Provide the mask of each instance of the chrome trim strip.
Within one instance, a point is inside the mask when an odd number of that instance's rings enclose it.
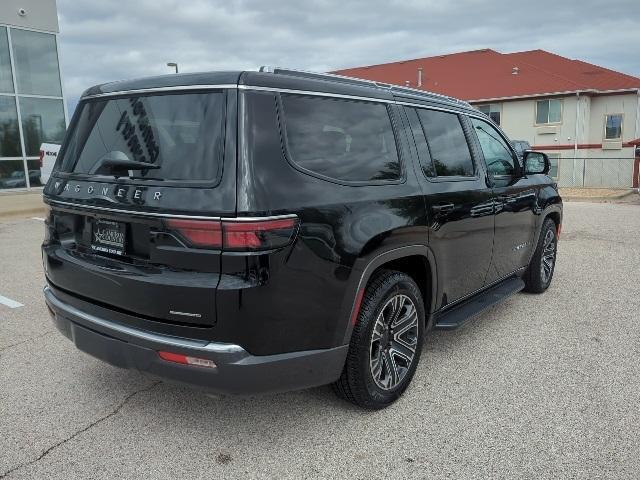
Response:
[[[45,286],[43,290],[46,302],[52,307],[70,315],[75,316],[89,323],[98,325],[104,328],[137,338],[142,340],[154,342],[171,347],[175,347],[184,348],[212,353],[229,354],[247,353],[241,346],[234,344],[200,341],[170,336],[149,332],[108,321],[82,311],[61,301],[56,297],[48,286]]]
[[[126,90],[83,96],[80,100],[106,97],[149,93],[169,91],[207,90],[220,89],[234,89],[252,91],[260,91],[295,94],[336,98],[392,104],[412,106],[433,109],[455,113],[462,113],[462,112],[444,107],[438,107],[416,103],[380,98],[326,92],[258,86],[230,84],[213,84],[211,85],[190,85],[155,87],[146,89]],[[432,96],[432,100],[444,99],[458,103],[464,108],[473,109],[473,107],[467,103],[454,98],[441,95],[430,92],[426,92],[425,100],[431,100],[428,96]],[[393,95],[393,90],[386,89]],[[416,92],[425,93],[416,90]],[[484,118],[479,115],[478,118]]]
[[[461,110],[449,109],[445,107],[441,107],[437,106],[414,103],[402,101],[397,101],[396,104],[405,106],[416,107],[426,109],[442,111],[456,114],[460,114],[468,116],[477,118],[483,120],[487,120],[488,117],[484,116],[478,110],[478,114],[472,111],[465,110]],[[473,110],[473,107],[470,108]]]
[[[168,214],[162,213],[134,211],[80,204],[55,200],[46,200],[46,203],[54,205],[69,206],[81,210],[96,210],[117,213],[123,213],[138,216],[142,216],[168,218],[191,219],[196,220],[220,220],[228,222],[250,222],[270,220],[275,220],[291,218],[297,218],[297,214],[289,214],[254,217],[229,217],[209,216],[187,215]]]
[[[345,94],[331,93],[327,92],[290,89],[274,87],[252,86],[248,85],[238,85],[239,90],[263,91],[272,92],[296,94],[325,97],[329,97],[347,99],[366,101],[370,102],[387,103],[391,104],[396,103],[394,100],[371,97],[357,96]]]
[[[143,212],[128,210],[117,209],[106,207],[102,207],[89,205],[85,205],[72,202],[67,202],[55,200],[47,200],[44,202],[54,205],[69,206],[81,210],[94,210],[108,212],[130,214],[128,215],[159,218],[174,218],[185,219],[208,220],[220,220],[220,217],[205,216],[187,215],[170,214],[150,212]]]
[[[172,86],[156,87],[143,89],[125,90],[89,95],[81,97],[81,100],[88,99],[114,96],[140,94],[157,92],[172,91],[206,90],[219,89],[234,89],[238,88],[238,84],[211,84],[209,85],[188,85]]]
[[[255,222],[269,220],[276,220],[294,218],[299,217],[295,214],[286,214],[282,215],[278,215],[259,217],[222,217],[222,221],[229,222]]]
[[[358,96],[325,92],[278,88],[276,87],[266,87],[242,85],[238,85],[238,90],[261,91],[307,95],[312,96],[329,97],[364,101],[381,103],[402,105],[434,110],[438,110],[458,114],[462,114],[475,117],[481,119],[486,120],[487,117],[483,117],[481,113],[475,114],[473,106],[462,103],[460,110],[457,110],[444,107],[401,101],[379,98]],[[425,101],[430,99],[425,97]]]

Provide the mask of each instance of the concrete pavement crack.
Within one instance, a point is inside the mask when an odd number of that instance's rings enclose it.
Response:
[[[37,463],[53,451],[85,432],[114,416],[136,395],[149,391],[163,382],[157,381],[150,385],[133,392],[124,398],[112,411],[79,430],[75,432],[71,435],[55,444],[45,450],[35,459],[18,465],[1,474],[0,475],[0,479],[4,479],[13,473],[21,469]]]
[[[5,346],[0,348],[0,352],[4,352],[4,351],[17,346],[33,341],[35,341],[46,336],[50,335],[50,334],[55,332],[55,330],[49,330],[39,335],[32,337],[30,337],[19,342]]]

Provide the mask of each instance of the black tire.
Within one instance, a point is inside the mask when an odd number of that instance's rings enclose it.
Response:
[[[424,304],[420,290],[412,278],[402,272],[385,270],[374,277],[367,286],[355,327],[353,331],[345,365],[340,378],[332,386],[337,395],[361,407],[369,409],[380,409],[389,405],[399,398],[409,385],[417,367],[422,349],[425,325]]]
[[[546,218],[543,224],[535,251],[524,278],[525,284],[525,291],[533,293],[543,293],[549,286],[552,280],[556,262],[557,246],[557,231],[555,223],[552,219]]]

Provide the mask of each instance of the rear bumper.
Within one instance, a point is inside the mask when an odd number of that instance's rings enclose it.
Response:
[[[143,371],[173,381],[198,386],[217,393],[246,394],[287,391],[327,384],[336,380],[341,373],[349,345],[329,349],[305,351],[262,356],[251,355],[239,345],[173,337],[126,326],[82,311],[58,298],[49,287],[44,287],[44,296],[56,327],[81,350],[99,359],[118,367]],[[159,350],[212,360],[216,364],[215,368],[184,365],[163,360],[158,355]]]

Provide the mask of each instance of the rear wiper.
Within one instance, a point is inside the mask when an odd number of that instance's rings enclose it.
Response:
[[[156,169],[160,168],[160,165],[126,159],[114,158],[104,158],[101,163],[101,167],[109,167],[113,170],[137,170]]]
[[[127,156],[124,152],[118,151],[110,151],[99,159],[90,170],[89,174],[104,174],[132,170],[140,170],[157,169],[161,167],[156,164],[131,160]]]

